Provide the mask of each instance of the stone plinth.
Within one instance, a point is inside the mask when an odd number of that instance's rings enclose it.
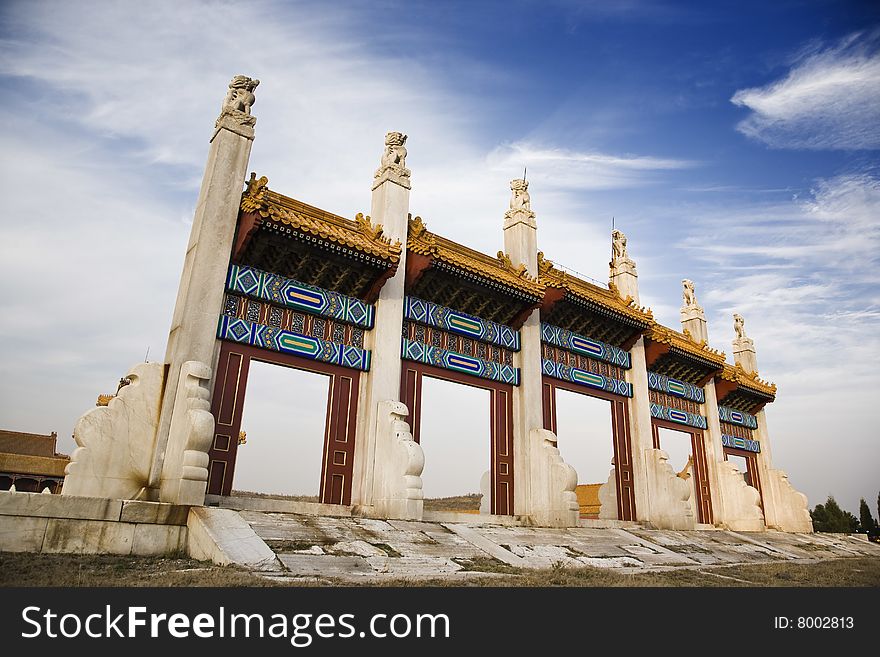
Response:
[[[617,289],[619,296],[623,299],[629,297],[633,299],[636,304],[640,304],[638,284],[638,276],[635,262],[628,258],[613,259],[609,264],[609,282]]]
[[[683,331],[687,331],[696,343],[708,343],[708,333],[707,322],[703,308],[699,306],[694,305],[692,306],[685,306],[680,309],[681,324]]]
[[[735,363],[741,366],[746,373],[754,373],[758,372],[756,353],[754,342],[751,338],[746,337],[738,338],[733,341],[733,352]]]

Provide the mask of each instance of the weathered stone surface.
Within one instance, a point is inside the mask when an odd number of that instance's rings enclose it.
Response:
[[[119,517],[122,522],[143,523],[166,525],[186,525],[190,507],[163,503],[140,501],[124,501],[122,504],[121,513]]]
[[[0,515],[46,517],[91,520],[119,520],[123,501],[110,499],[64,495],[44,495],[36,493],[7,492],[3,490],[0,494]]]
[[[50,518],[47,523],[46,532],[42,548],[45,553],[117,554],[124,555],[131,553],[135,524],[126,523],[54,518]]]
[[[48,520],[48,518],[40,517],[27,517],[3,516],[0,520],[0,551],[15,552],[33,552],[37,553],[41,551]]]
[[[271,570],[276,564],[275,554],[236,511],[206,507],[192,507],[188,518],[187,551],[193,558],[200,560],[209,560],[220,565],[236,564],[262,570]]]
[[[249,522],[256,532],[273,546],[287,569],[286,576],[350,578],[359,581],[397,577],[421,579],[441,577],[456,578],[485,575],[477,571],[461,572],[460,567],[489,558],[518,568],[547,568],[559,563],[572,568],[587,566],[628,570],[804,560],[872,555],[880,557],[880,546],[845,535],[788,534],[779,532],[683,531],[648,529],[637,523],[616,522],[614,527],[541,528],[507,525],[421,522],[396,520],[388,521],[360,518],[328,518],[242,511],[241,517]]]
[[[317,575],[325,577],[348,577],[360,575],[372,575],[376,572],[363,557],[353,556],[283,554],[279,554],[278,558],[291,573],[302,576]]]
[[[376,556],[365,559],[373,570],[379,573],[405,577],[431,578],[436,576],[460,571],[462,566],[450,560],[433,557],[401,557],[397,558]]]
[[[134,528],[130,554],[140,556],[155,556],[166,555],[176,552],[186,551],[186,527],[173,524],[160,525],[154,524],[136,524]]]

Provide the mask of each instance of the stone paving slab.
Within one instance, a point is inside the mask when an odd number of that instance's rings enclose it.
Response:
[[[285,570],[284,577],[330,577],[362,581],[395,577],[421,579],[441,577],[455,579],[487,575],[476,571],[481,564],[500,563],[523,568],[547,568],[556,565],[613,568],[629,572],[659,569],[865,556],[880,557],[880,546],[850,536],[826,534],[787,534],[779,532],[687,531],[655,530],[636,523],[611,527],[580,527],[561,529],[527,527],[507,524],[427,522],[289,514],[272,512],[242,511],[240,516],[274,549]]]

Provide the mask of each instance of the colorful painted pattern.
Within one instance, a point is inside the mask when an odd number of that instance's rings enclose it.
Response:
[[[519,332],[507,326],[464,313],[427,301],[415,297],[407,296],[404,302],[404,318],[419,322],[470,338],[498,345],[513,351],[520,351],[520,336]]]
[[[371,352],[357,347],[344,345],[278,328],[264,325],[233,317],[221,315],[218,330],[218,338],[333,364],[363,371],[369,371]]]
[[[725,406],[719,406],[718,408],[721,421],[753,429],[757,429],[757,420],[755,416],[743,411],[739,411]]]
[[[649,371],[648,374],[648,383],[649,389],[665,393],[699,403],[705,403],[705,395],[703,389],[692,384],[669,377],[664,375]]]
[[[726,434],[722,434],[722,444],[724,447],[737,448],[756,453],[760,453],[760,445],[759,441],[743,438],[738,436],[734,436]]]
[[[472,375],[515,385],[519,385],[520,377],[520,369],[512,366],[471,357],[466,355],[403,338],[401,354],[404,359],[427,364]]]
[[[541,323],[541,329],[542,341],[574,352],[592,358],[608,362],[626,369],[631,369],[631,356],[629,352],[612,345],[580,335],[553,325]]]
[[[651,413],[652,417],[702,429],[707,429],[707,421],[703,416],[657,404],[651,403]]]
[[[358,299],[329,290],[301,283],[297,281],[250,267],[232,264],[227,279],[227,290],[240,293],[314,314],[353,324],[366,329],[372,329],[374,321],[374,307]]]
[[[543,358],[542,363],[542,370],[544,374],[551,377],[594,388],[604,390],[611,393],[627,397],[633,397],[632,385],[627,382],[615,379]]]

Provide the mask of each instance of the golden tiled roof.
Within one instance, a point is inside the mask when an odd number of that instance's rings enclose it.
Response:
[[[756,373],[748,373],[739,365],[730,365],[725,363],[723,369],[719,375],[721,379],[735,383],[740,387],[774,398],[777,391],[777,386],[760,378]]]
[[[720,369],[725,366],[725,353],[709,347],[706,343],[698,343],[694,341],[688,332],[680,332],[653,322],[649,330],[645,333],[645,337],[653,341],[668,345],[678,350],[714,364]]]
[[[631,297],[621,299],[615,288],[606,289],[583,280],[561,270],[556,269],[551,261],[544,258],[543,252],[538,252],[538,267],[539,273],[538,280],[543,286],[563,289],[573,295],[587,300],[608,310],[628,318],[642,325],[650,325],[654,323],[652,312],[648,309],[638,306]]]
[[[410,219],[407,247],[412,252],[431,257],[477,276],[513,289],[528,296],[538,299],[542,298],[544,287],[527,272],[525,264],[515,268],[507,254],[499,251],[495,258],[452,241],[430,232],[420,217]]]
[[[373,225],[368,218],[359,213],[353,221],[324,211],[273,191],[267,187],[268,179],[264,176],[258,179],[252,173],[247,189],[243,194],[240,207],[243,212],[258,212],[261,217],[294,228],[299,231],[370,255],[395,264],[400,260],[401,246],[399,241],[392,244],[390,239],[383,236],[382,225]]]

